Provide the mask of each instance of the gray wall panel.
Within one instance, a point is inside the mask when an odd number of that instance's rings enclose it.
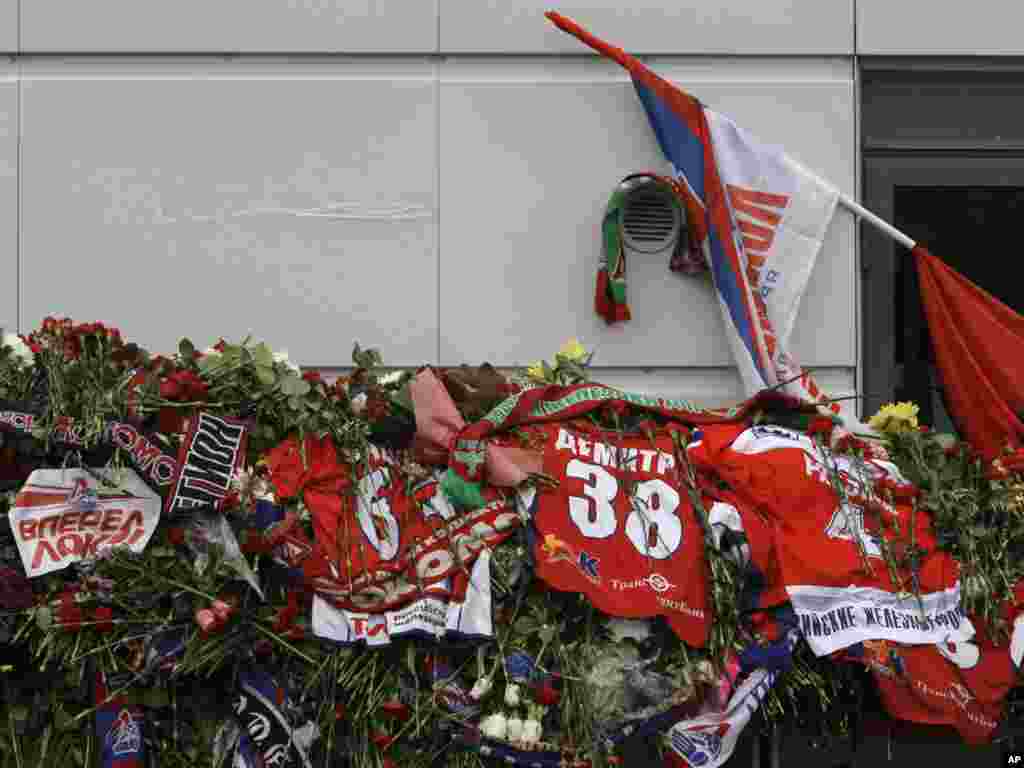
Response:
[[[443,52],[580,53],[586,50],[580,43],[553,27],[542,14],[552,8],[589,28],[591,32],[626,49],[637,53],[850,54],[853,46],[853,0],[681,0],[669,3],[659,0],[565,0],[555,3],[544,0],[440,0],[440,45]]]
[[[423,53],[437,50],[437,0],[175,0],[169,3],[162,0],[28,0],[22,3],[22,48],[27,51],[156,52],[232,51],[245,52],[318,52]]]
[[[599,244],[599,227],[607,199],[616,183],[629,172],[666,167],[631,85],[602,69],[599,62],[576,62],[531,69],[529,63],[508,66],[504,74],[488,70],[478,62],[454,60],[441,69],[441,355],[443,364],[487,360],[500,365],[522,365],[574,334],[598,349],[595,363],[612,366],[721,366],[733,363],[710,282],[669,273],[665,254],[631,260],[628,267],[629,298],[633,320],[610,328],[592,310]],[[658,69],[678,81],[690,80],[692,92],[765,140],[783,143],[792,155],[846,191],[852,190],[855,159],[852,90],[850,82],[758,82],[758,63],[733,68],[734,82],[707,82],[681,64]],[[848,214],[840,210],[832,224],[805,297],[794,336],[794,355],[806,365],[854,366],[856,344],[853,297],[854,228]]]
[[[1024,4],[1002,0],[974,0],[968,3],[927,0],[859,0],[857,7],[858,23],[858,52],[865,54],[966,55],[1024,55],[1024,37],[1020,34],[1024,23]]]
[[[435,90],[430,63],[380,61],[303,67],[161,64],[123,64],[38,65],[24,81],[23,280],[21,323],[32,327],[52,311],[114,323],[153,351],[173,349],[179,334],[190,335],[198,346],[251,333],[289,351],[301,365],[337,365],[349,362],[352,341],[379,346],[388,362],[403,366],[437,358],[437,265],[435,249]]]
[[[0,52],[15,52],[18,48],[18,0],[0,0]]]
[[[0,329],[10,332],[17,330],[18,266],[18,228],[17,213],[18,209],[17,148],[18,122],[18,85],[13,75],[13,68],[0,65]]]

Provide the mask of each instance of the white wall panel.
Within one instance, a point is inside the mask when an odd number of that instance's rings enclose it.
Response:
[[[0,64],[0,330],[17,331],[18,264],[17,177],[18,95],[18,85],[15,79],[13,66]]]
[[[1002,0],[975,0],[969,3],[949,2],[930,0],[859,0],[857,9],[858,23],[857,52],[865,54],[960,55],[1024,55],[1024,37],[1020,33],[1024,23],[1024,4]]]
[[[595,364],[606,366],[728,366],[733,363],[710,282],[669,273],[666,255],[634,259],[628,265],[628,291],[633,320],[609,329],[592,309],[601,217],[613,186],[629,172],[666,167],[629,81],[614,78],[600,62],[583,60],[508,65],[453,61],[441,68],[441,363],[490,361],[499,365],[522,365],[575,335],[597,349]],[[710,62],[654,67],[688,86],[693,93],[765,140],[782,143],[794,157],[847,192],[853,191],[855,158],[852,84],[828,63],[791,70],[789,64],[751,61],[717,66]],[[794,354],[805,366],[855,366],[854,291],[853,283],[854,229],[850,216],[841,210],[831,227],[802,306],[794,338]]]
[[[27,0],[22,3],[22,49],[27,51],[162,52],[226,51],[285,52],[361,52],[382,53],[405,52],[434,52],[437,44],[437,0],[173,0],[89,0]]]
[[[596,35],[633,52],[642,53],[837,54],[853,53],[853,0],[655,0],[563,0],[556,2],[545,0],[440,0],[440,43],[442,52],[582,53],[586,50],[581,43],[555,28],[542,15],[551,8],[574,19]]]
[[[0,0],[0,52],[13,52],[18,50],[18,0]]]
[[[411,60],[294,65],[139,62],[33,63],[24,78],[22,326],[33,326],[52,311],[110,322],[153,351],[170,350],[183,333],[200,345],[249,333],[290,350],[295,361],[311,366],[349,363],[352,340],[379,347],[392,365],[417,364],[437,358],[437,264],[435,248],[436,93],[433,64]]]

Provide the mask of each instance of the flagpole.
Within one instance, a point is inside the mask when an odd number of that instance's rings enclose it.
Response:
[[[847,195],[840,193],[838,201],[858,216],[864,219],[889,236],[909,249],[913,249],[917,245],[915,241],[905,234],[862,206]]]

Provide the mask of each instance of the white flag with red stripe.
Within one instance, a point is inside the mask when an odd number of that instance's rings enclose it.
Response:
[[[822,394],[812,379],[804,374],[788,351],[800,304],[838,200],[838,190],[803,168],[780,149],[761,142],[723,116],[704,109],[717,166],[739,242],[737,250],[744,258],[746,279],[756,314],[763,348],[770,363],[772,381],[766,381],[756,365],[743,365],[746,355],[736,354],[747,395],[774,384],[793,381],[783,388],[801,399],[818,400]],[[742,340],[731,339],[733,347],[743,349]],[[736,335],[734,326],[726,322],[730,336]]]

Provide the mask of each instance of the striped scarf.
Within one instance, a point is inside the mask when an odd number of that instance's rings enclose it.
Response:
[[[598,271],[595,298],[595,310],[609,324],[631,320],[631,316],[626,297],[626,256],[623,237],[626,204],[631,188],[627,183],[635,179],[645,178],[669,188],[678,199],[683,199],[677,188],[679,183],[673,179],[647,172],[632,174],[623,179],[616,187],[607,205],[602,224],[602,252]],[[680,236],[673,251],[669,265],[671,271],[693,275],[707,271],[707,266],[700,248],[690,238],[687,231],[684,236]]]

